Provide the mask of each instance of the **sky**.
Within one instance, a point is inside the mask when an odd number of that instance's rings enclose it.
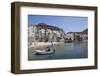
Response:
[[[81,17],[77,16],[79,17],[75,16],[77,17],[73,16],[53,16],[39,15],[28,15],[28,26],[35,25],[39,23],[44,23],[49,24],[53,26],[56,26],[63,29],[65,32],[80,32],[87,28],[88,26],[88,18],[86,17]]]

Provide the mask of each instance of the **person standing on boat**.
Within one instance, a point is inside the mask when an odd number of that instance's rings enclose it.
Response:
[[[49,51],[53,50],[54,53],[55,51],[56,50],[52,48],[54,48],[54,46],[52,42],[50,43],[52,44],[47,46],[47,51]]]

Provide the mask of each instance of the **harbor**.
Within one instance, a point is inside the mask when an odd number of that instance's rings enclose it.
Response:
[[[68,43],[64,43],[54,44],[55,52],[56,53],[44,55],[36,55],[34,50],[37,49],[43,49],[47,47],[45,46],[38,47],[36,48],[32,47],[27,50],[29,50],[28,53],[28,57],[29,55],[28,60],[32,61],[30,60],[45,60],[60,59],[74,59],[83,58],[87,58],[88,56],[88,51],[87,47],[88,47],[87,41],[81,41],[83,42],[78,42]]]
[[[31,15],[27,17],[29,18],[28,30],[28,59],[29,61],[34,60],[44,60],[67,59],[75,59],[84,58],[88,58],[88,33],[87,22],[87,18],[85,17],[70,17],[54,16],[35,16]],[[35,22],[34,18],[38,19]],[[59,19],[59,23],[58,21]],[[71,22],[73,23],[70,23]]]

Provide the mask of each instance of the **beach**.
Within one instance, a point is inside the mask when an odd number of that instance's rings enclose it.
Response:
[[[34,52],[36,50],[44,50],[48,47],[47,46],[51,45],[51,42],[33,42],[31,46],[28,47],[28,49],[30,49]],[[65,42],[52,42],[53,45],[57,45],[62,44]]]
[[[34,47],[38,47],[51,45],[51,42],[33,42],[32,45],[29,46],[29,48]],[[65,43],[63,42],[52,42],[53,46],[54,45]]]

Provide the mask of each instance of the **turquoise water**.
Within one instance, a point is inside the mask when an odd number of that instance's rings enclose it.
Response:
[[[56,50],[54,54],[44,55],[35,55],[34,50],[33,52],[31,48],[29,49],[28,50],[28,60],[46,60],[59,59],[73,59],[86,58],[88,57],[88,46],[87,41],[82,41],[84,42],[77,42],[69,43],[65,43],[59,44],[54,46],[55,50]]]

